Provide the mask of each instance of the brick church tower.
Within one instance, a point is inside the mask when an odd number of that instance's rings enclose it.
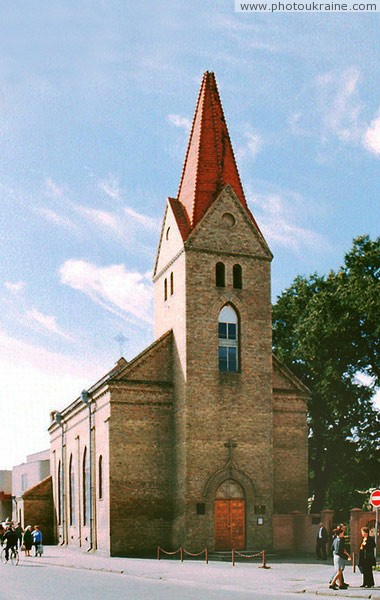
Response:
[[[272,539],[272,516],[275,503],[274,483],[279,469],[274,466],[276,437],[274,416],[270,281],[271,252],[247,204],[239,175],[214,75],[206,71],[201,85],[177,198],[168,198],[154,274],[155,296],[155,333],[157,338],[172,328],[174,338],[173,359],[175,455],[174,510],[173,543],[201,547],[205,545],[219,549],[259,546]],[[288,473],[289,479],[279,492],[282,508],[306,510],[306,430],[305,407],[303,403],[300,425],[304,436],[302,449]],[[286,497],[286,488],[294,498]]]
[[[293,547],[293,536],[307,507],[307,436],[306,403],[309,390],[272,355],[271,328],[270,268],[272,255],[245,199],[213,72],[203,76],[177,198],[167,200],[154,274],[155,302],[155,342],[127,363],[122,357],[114,368],[60,412],[53,412],[50,426],[53,491],[57,522],[57,538],[60,544],[94,548],[111,555],[153,555],[158,545],[176,550],[181,545],[194,552],[207,546],[211,550]],[[293,519],[296,510],[296,528],[284,527]]]

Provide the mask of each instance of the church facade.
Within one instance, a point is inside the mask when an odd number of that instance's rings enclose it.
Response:
[[[157,547],[219,550],[273,547],[275,515],[307,511],[307,388],[272,355],[270,277],[272,254],[255,219],[249,210],[239,176],[214,74],[206,71],[202,81],[177,197],[167,199],[154,272],[155,342],[130,362],[121,359],[113,370],[60,413],[51,413],[51,463],[59,543],[91,547],[112,555],[152,554]]]

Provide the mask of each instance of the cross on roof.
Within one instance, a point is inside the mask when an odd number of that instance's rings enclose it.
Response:
[[[237,446],[237,445],[233,440],[229,440],[228,442],[223,445],[227,448],[228,448],[229,456],[229,461],[231,461],[233,457],[233,451]]]
[[[127,338],[121,333],[120,333],[114,338],[119,344],[120,356],[123,356],[124,352],[124,345],[128,338]]]

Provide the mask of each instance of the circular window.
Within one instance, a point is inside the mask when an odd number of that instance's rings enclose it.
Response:
[[[236,221],[234,216],[230,213],[224,213],[222,216],[222,222],[225,228],[232,228],[235,224]]]

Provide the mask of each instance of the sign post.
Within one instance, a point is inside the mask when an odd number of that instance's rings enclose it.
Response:
[[[375,535],[375,539],[376,543],[375,552],[375,557],[377,558],[378,533],[378,514],[380,503],[380,490],[376,488],[371,494],[370,498],[370,502],[375,509],[376,507],[376,514]]]

